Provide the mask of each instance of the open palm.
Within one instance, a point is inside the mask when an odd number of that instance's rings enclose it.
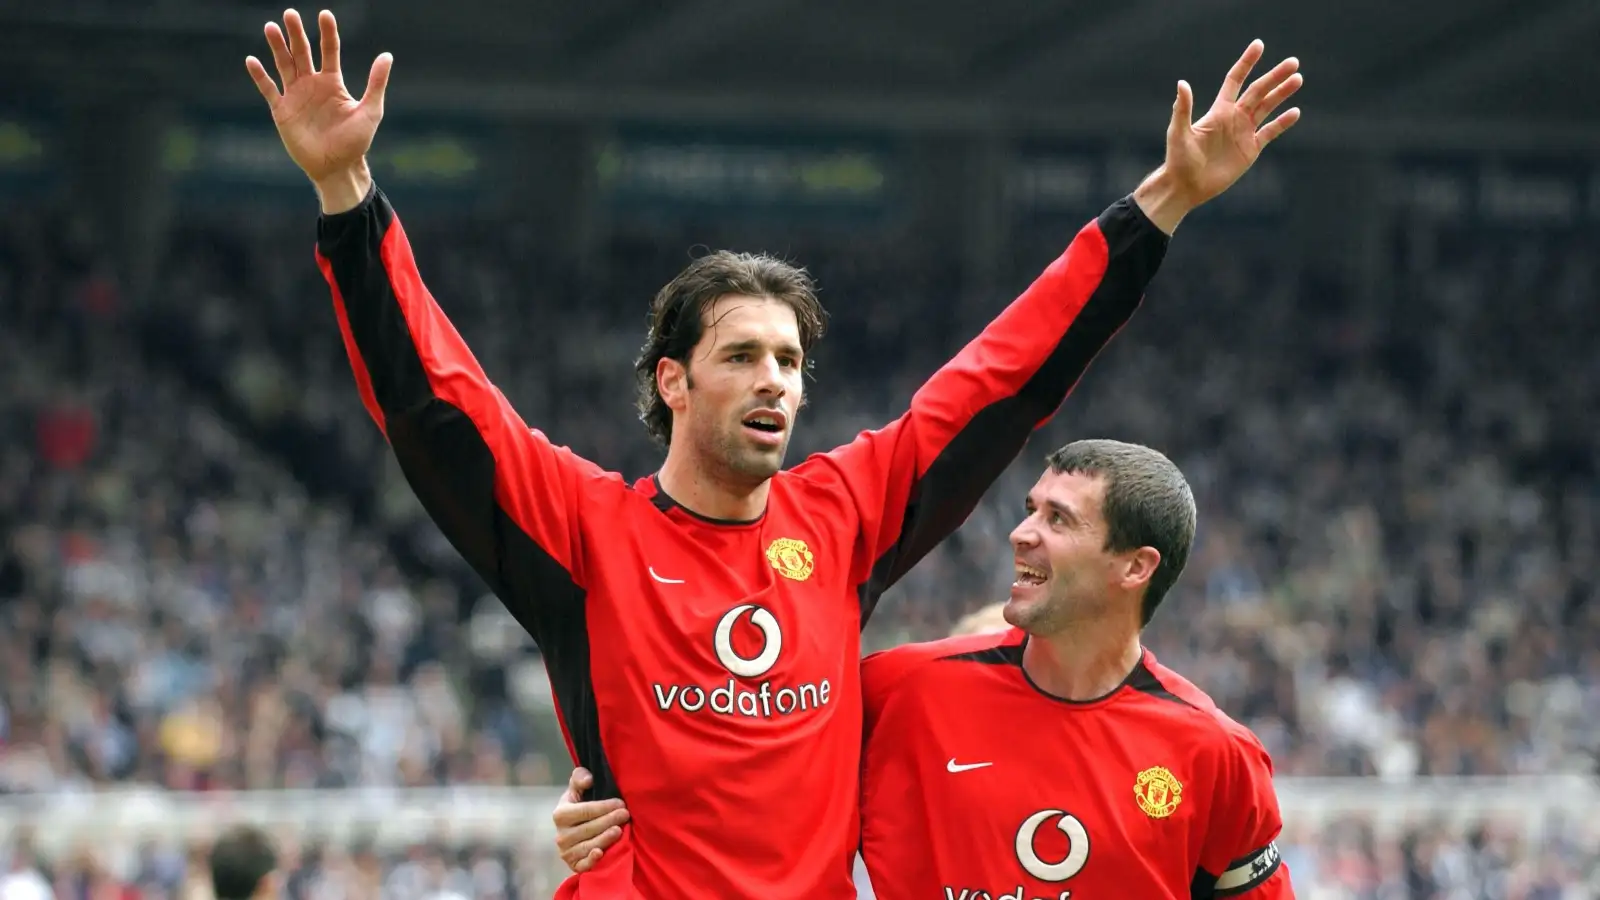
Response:
[[[341,73],[337,25],[332,12],[324,10],[319,15],[321,70],[316,67],[307,33],[296,10],[285,11],[283,30],[275,22],[265,25],[265,33],[282,90],[255,56],[246,59],[247,70],[268,104],[279,134],[291,158],[315,182],[357,166],[370,147],[383,114],[383,100],[393,57],[382,53],[373,63],[364,95],[359,101],[348,92]]]
[[[1295,107],[1272,119],[1274,111],[1303,85],[1297,58],[1287,58],[1244,90],[1245,79],[1264,53],[1264,45],[1258,40],[1253,42],[1230,70],[1212,106],[1198,122],[1192,122],[1193,94],[1187,82],[1180,81],[1167,136],[1165,168],[1197,206],[1219,195],[1237,181],[1255,162],[1264,147],[1294,125],[1301,115]]]

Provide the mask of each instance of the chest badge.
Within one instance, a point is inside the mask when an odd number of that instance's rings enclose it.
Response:
[[[1157,766],[1146,769],[1138,774],[1134,788],[1134,795],[1140,809],[1152,818],[1159,819],[1172,815],[1182,801],[1183,784],[1165,767]]]
[[[814,568],[814,556],[804,541],[790,538],[780,538],[773,541],[766,550],[765,555],[771,566],[782,576],[795,581],[804,581],[810,577]]]

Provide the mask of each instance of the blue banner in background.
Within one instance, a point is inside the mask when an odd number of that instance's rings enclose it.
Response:
[[[1600,224],[1600,172],[1590,158],[1488,159],[1454,156],[1409,155],[1396,161],[1394,197],[1402,213],[1418,220],[1446,224],[1516,228],[1575,228]]]
[[[62,150],[55,120],[49,116],[32,110],[4,109],[0,112],[0,193],[13,198],[23,198],[45,194],[65,185],[66,166],[61,159]]]
[[[171,129],[164,146],[163,163],[181,193],[192,196],[225,193],[253,200],[289,199],[304,201],[311,189],[307,179],[289,157],[271,121],[195,118]],[[375,177],[392,195],[408,198],[463,200],[485,192],[490,181],[487,158],[494,141],[491,129],[480,123],[386,120],[368,158]]]
[[[916,138],[872,133],[624,123],[593,152],[593,200],[615,215],[667,220],[698,218],[764,222],[811,221],[829,225],[877,225],[910,213],[913,155],[905,152]],[[1393,156],[1389,183],[1376,185],[1404,217],[1420,222],[1515,229],[1595,228],[1600,225],[1600,162],[1592,156],[1517,156],[1452,152]],[[466,210],[504,194],[505,179],[518,177],[504,123],[481,116],[392,116],[384,123],[370,158],[376,176],[399,201]],[[264,108],[194,108],[166,135],[161,162],[182,199],[306,204],[312,190],[284,149]],[[1028,140],[1016,144],[1007,164],[1004,188],[1007,206],[1020,222],[1079,223],[1131,190],[1162,159],[1160,142]],[[15,199],[50,196],[70,186],[74,175],[59,111],[23,101],[0,107],[0,194]],[[1278,225],[1295,197],[1291,147],[1264,158],[1232,189],[1195,214],[1195,220]]]
[[[596,186],[601,200],[617,212],[702,213],[821,216],[850,220],[873,219],[888,212],[897,193],[898,159],[891,142],[883,138],[709,131],[624,128],[598,148],[595,157]]]
[[[1087,142],[1071,145],[1023,144],[1016,150],[1007,174],[1007,202],[1016,215],[1025,220],[1078,220],[1096,215],[1107,206],[1134,190],[1145,176],[1161,164],[1164,152],[1160,145],[1134,147]],[[1263,158],[1230,190],[1193,214],[1194,220],[1274,222],[1289,210],[1289,177],[1280,163]]]

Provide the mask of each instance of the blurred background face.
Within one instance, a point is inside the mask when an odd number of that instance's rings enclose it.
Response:
[[[1004,632],[1009,630],[1010,626],[1004,617],[1005,602],[996,602],[985,606],[963,617],[952,629],[950,633],[951,637]]]
[[[673,390],[674,427],[686,429],[687,445],[700,464],[732,482],[754,485],[773,477],[781,468],[803,392],[803,356],[794,310],[781,301],[741,296],[722,297],[707,309],[705,333],[693,350],[679,390]]]
[[[1059,474],[1047,469],[1026,497],[1026,518],[1010,533],[1017,571],[1003,615],[1006,621],[1035,635],[1047,636],[1103,613],[1117,600],[1111,589],[1116,556],[1106,551],[1107,529],[1102,513],[1105,484],[1100,478],[1078,474]]]

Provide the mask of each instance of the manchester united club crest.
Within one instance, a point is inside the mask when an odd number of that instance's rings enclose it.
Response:
[[[766,557],[773,568],[781,575],[792,580],[803,581],[810,577],[814,568],[814,556],[804,541],[790,538],[780,538],[773,541],[766,550]]]
[[[1134,788],[1135,799],[1141,810],[1152,818],[1161,819],[1172,815],[1182,801],[1183,785],[1167,768],[1157,766],[1146,769],[1138,774]]]

